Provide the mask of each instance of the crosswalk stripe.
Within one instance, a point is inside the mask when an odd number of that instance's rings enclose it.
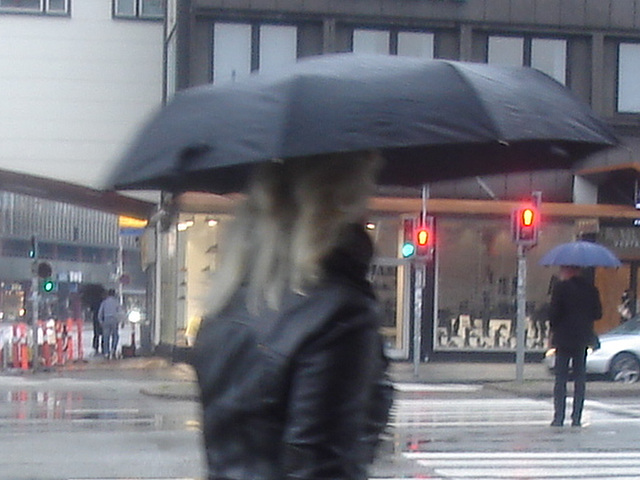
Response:
[[[640,479],[640,451],[496,451],[491,452],[473,451],[411,451],[401,452],[404,458],[415,462],[416,467],[428,471],[429,478],[441,480],[497,480],[514,479],[545,480],[605,480],[621,480]],[[441,429],[497,427],[502,429],[523,426],[547,427],[550,434],[560,432],[549,427],[550,417],[553,411],[552,399],[532,399],[514,398],[508,399],[460,398],[456,400],[403,398],[396,401],[393,408],[391,425],[399,428],[410,437],[424,431],[437,431]],[[593,424],[637,424],[640,420],[639,409],[634,405],[618,405],[586,400],[582,424],[587,427]],[[425,447],[420,443],[412,443],[404,448]],[[370,480],[401,480],[389,478],[376,478]],[[581,431],[567,428],[563,432],[577,432]]]
[[[633,459],[640,462],[640,451],[626,451],[622,452],[404,452],[403,457],[410,459],[430,460],[439,459],[445,459],[449,460],[463,458],[467,459],[480,460],[484,459],[491,460],[513,459],[522,460],[527,460],[544,458],[580,460],[591,459],[595,457],[606,459]]]
[[[430,469],[441,478],[468,479],[466,478],[481,479],[525,478],[530,479],[566,479],[581,478],[585,479],[606,478],[640,478],[640,451],[635,452],[404,452],[403,456],[417,461],[419,465]]]
[[[483,386],[474,384],[434,384],[412,383],[394,383],[395,390],[399,392],[456,392],[460,393],[471,392],[476,392],[482,390]]]

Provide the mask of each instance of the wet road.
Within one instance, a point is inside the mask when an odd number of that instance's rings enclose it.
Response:
[[[376,479],[604,479],[640,479],[640,447],[636,447],[640,429],[640,408],[634,398],[591,398],[586,401],[583,429],[550,427],[551,399],[520,398],[476,385],[451,384],[421,385],[400,384],[389,430],[370,476]],[[0,376],[0,480],[163,479],[203,479],[204,470],[200,441],[198,404],[191,400],[166,398],[142,394],[141,390],[161,392],[170,382],[145,372],[107,372],[82,374],[69,378],[40,374],[33,376]]]
[[[590,399],[586,401],[582,428],[553,428],[549,426],[552,413],[552,400],[510,397],[467,386],[468,390],[436,391],[427,386],[422,390],[401,393],[395,404],[389,439],[372,473],[376,478],[397,479],[401,478],[460,479],[640,479],[640,447],[637,441],[640,430],[640,408],[635,399]]]
[[[34,479],[51,480],[101,478],[201,478],[204,471],[201,453],[198,406],[195,402],[154,397],[141,394],[142,387],[161,389],[164,381],[144,380],[138,373],[121,372],[120,378],[94,379],[44,378],[0,377],[0,478],[8,480]]]

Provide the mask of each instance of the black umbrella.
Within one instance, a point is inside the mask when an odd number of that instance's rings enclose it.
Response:
[[[251,166],[260,162],[329,153],[379,149],[388,161],[379,178],[381,184],[411,186],[434,180],[493,173],[570,167],[574,161],[603,148],[617,144],[613,132],[564,87],[549,77],[533,69],[391,56],[365,56],[338,54],[301,61],[277,75],[255,75],[234,83],[198,87],[182,91],[144,127],[108,181],[109,188],[184,190],[226,193],[242,189]]]

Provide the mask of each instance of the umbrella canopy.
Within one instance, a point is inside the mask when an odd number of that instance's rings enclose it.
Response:
[[[596,243],[584,241],[576,241],[558,245],[545,254],[540,260],[539,264],[549,266],[553,265],[560,266],[597,267],[597,266],[608,267],[619,267],[621,263],[614,253],[605,247]]]
[[[144,127],[107,182],[107,188],[185,190],[227,193],[242,189],[253,164],[267,161],[330,153],[379,149],[387,161],[379,179],[380,184],[410,186],[436,180],[493,173],[570,167],[575,160],[618,142],[611,130],[561,84],[534,69],[382,55],[362,56],[351,54],[337,54],[303,60],[276,75],[255,74],[235,83],[197,87],[181,92]]]

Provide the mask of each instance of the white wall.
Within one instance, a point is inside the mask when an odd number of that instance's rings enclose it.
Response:
[[[111,0],[74,0],[71,17],[60,17],[0,14],[0,168],[34,175],[43,176],[96,188],[101,186],[106,174],[120,155],[136,129],[150,113],[160,105],[162,96],[162,22],[117,20],[111,17]]]

